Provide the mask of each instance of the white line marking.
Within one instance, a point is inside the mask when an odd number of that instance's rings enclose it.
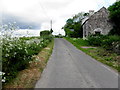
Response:
[[[104,65],[101,64],[101,66],[102,66],[108,70],[113,73],[118,77],[118,73],[117,73],[113,71],[108,67]]]

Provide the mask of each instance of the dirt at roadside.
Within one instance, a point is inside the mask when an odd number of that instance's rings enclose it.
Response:
[[[51,43],[38,54],[39,55],[33,56],[33,61],[31,61],[28,68],[19,72],[18,76],[11,82],[4,86],[3,88],[34,88],[34,87],[36,83],[39,79],[43,70],[45,67],[50,56],[52,52],[53,46],[53,42]]]

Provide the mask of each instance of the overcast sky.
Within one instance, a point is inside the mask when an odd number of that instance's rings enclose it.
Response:
[[[2,9],[0,9],[0,13],[4,14],[3,15],[2,20],[3,18],[4,23],[11,22],[15,21],[17,25],[20,25],[22,29],[23,28],[29,28],[27,27],[31,26],[35,29],[46,30],[50,29],[50,20],[53,20],[53,26],[54,34],[59,32],[63,33],[63,31],[61,29],[64,25],[67,19],[80,12],[88,12],[89,10],[93,10],[97,11],[98,10],[102,7],[105,6],[107,8],[108,6],[113,4],[116,0],[2,0],[2,5],[0,5]]]

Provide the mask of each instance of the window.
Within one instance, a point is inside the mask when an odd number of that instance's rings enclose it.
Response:
[[[99,31],[95,31],[95,35],[100,35],[102,33]]]

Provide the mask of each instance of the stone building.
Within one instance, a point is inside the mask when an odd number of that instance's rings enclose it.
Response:
[[[104,7],[103,7],[98,11],[96,12],[92,15],[88,17],[90,18],[87,17],[84,19],[82,23],[83,27],[83,38],[85,38],[90,35],[93,34],[101,34],[105,35],[109,33],[109,31],[113,28],[113,24],[110,22],[109,17],[109,11]]]
[[[116,0],[116,2],[119,2],[120,0]]]

